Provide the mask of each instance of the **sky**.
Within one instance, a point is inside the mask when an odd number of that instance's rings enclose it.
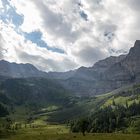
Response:
[[[0,0],[0,58],[11,62],[22,63],[31,63],[39,69],[45,71],[66,71],[75,69],[81,66],[89,67],[94,65],[94,63],[100,60],[110,56],[116,56],[128,53],[130,47],[133,47],[135,40],[140,39],[140,0],[134,0],[136,1],[128,0]]]

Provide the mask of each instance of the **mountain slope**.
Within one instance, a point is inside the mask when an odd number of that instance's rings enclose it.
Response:
[[[112,91],[112,92],[105,95],[99,96],[96,97],[96,101],[97,100],[101,99],[101,103],[99,105],[99,101],[96,105],[99,107],[94,106],[93,108],[93,112],[91,112],[87,115],[82,117],[82,118],[72,121],[72,123],[70,124],[72,132],[80,132],[82,126],[84,125],[84,131],[91,133],[110,133],[115,132],[136,133],[140,133],[140,126],[139,128],[140,122],[140,84],[136,85],[133,85],[125,87],[122,88],[117,91]]]
[[[60,84],[55,81],[47,79],[39,78],[26,78],[26,79],[19,78],[17,79],[8,79],[0,83],[0,89],[3,93],[5,95],[10,99],[16,104],[18,105],[22,105],[34,103],[41,105],[52,103],[61,104],[65,103],[70,95],[67,90],[64,89]]]
[[[8,111],[10,115],[9,117],[14,120],[20,120],[18,121],[25,120],[35,113],[45,108],[47,108],[55,106],[56,109],[59,109],[64,108],[71,104],[71,99],[73,98],[66,89],[63,88],[57,81],[51,80],[44,78],[14,78],[10,79],[6,79],[0,82],[0,103],[1,107],[5,108],[5,110],[4,114],[8,109]],[[2,111],[0,114],[3,115]]]

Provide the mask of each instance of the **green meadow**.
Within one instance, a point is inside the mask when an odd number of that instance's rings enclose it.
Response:
[[[82,134],[78,133],[73,133],[69,132],[69,130],[66,126],[62,125],[48,125],[46,126],[42,126],[38,128],[23,128],[19,130],[10,135],[10,133],[6,135],[1,136],[1,140],[140,140],[140,135],[136,134],[93,134],[86,134],[84,137]]]

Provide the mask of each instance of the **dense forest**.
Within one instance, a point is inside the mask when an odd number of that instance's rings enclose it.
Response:
[[[132,131],[139,132],[140,130],[140,121],[136,123],[135,122],[136,116],[138,117],[140,114],[140,102],[138,103],[135,102],[129,106],[128,105],[127,101],[125,106],[120,105],[116,105],[114,101],[113,101],[111,106],[109,106],[100,109],[90,116],[86,118],[79,119],[74,121],[71,121],[70,125],[72,133],[73,132],[82,132],[84,136],[85,134],[85,132],[98,133],[104,133],[121,132],[125,132],[128,127],[132,125],[136,125],[134,130]]]

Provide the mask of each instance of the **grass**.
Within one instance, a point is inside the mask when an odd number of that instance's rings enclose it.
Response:
[[[82,134],[78,133],[70,133],[68,128],[66,126],[62,125],[48,125],[44,127],[34,128],[30,128],[22,129],[17,131],[16,134],[10,136],[6,138],[0,139],[3,140],[138,140],[140,139],[140,135],[134,134],[86,134],[86,136],[82,136]]]
[[[84,136],[80,133],[71,133],[68,126],[64,125],[51,125],[49,124],[41,118],[40,119],[33,120],[35,121],[31,124],[31,128],[29,124],[28,124],[25,129],[25,125],[23,124],[21,129],[15,130],[16,131],[12,132],[12,129],[10,133],[5,131],[5,133],[3,133],[3,138],[1,134],[0,136],[0,140],[140,140],[140,135],[136,134],[118,134],[113,133],[111,134],[93,134],[95,133],[86,134],[86,136]]]
[[[90,134],[84,137],[78,134],[74,135],[76,134],[66,135],[68,134],[62,134],[58,135],[40,135],[28,136],[30,135],[26,136],[14,137],[9,140],[139,140],[140,138],[140,136],[136,135],[117,135],[101,134],[93,134],[95,135]]]

